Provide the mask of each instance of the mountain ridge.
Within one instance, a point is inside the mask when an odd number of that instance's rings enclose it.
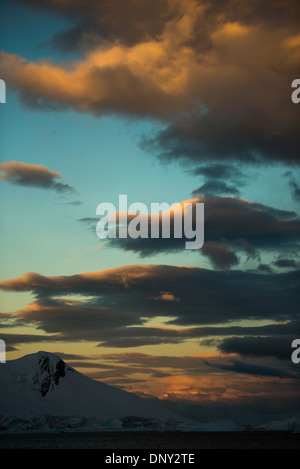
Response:
[[[101,419],[117,419],[130,424],[135,419],[158,419],[162,422],[180,420],[185,421],[186,419],[177,415],[173,412],[161,407],[156,403],[150,402],[132,393],[92,379],[80,373],[65,362],[57,355],[49,352],[39,351],[8,362],[0,367],[0,414],[4,417],[13,417],[31,419],[43,416],[96,418]]]
[[[251,423],[248,418],[213,420],[206,423],[198,420],[197,416],[191,419],[161,405],[158,400],[152,401],[138,396],[132,393],[93,379],[81,373],[64,361],[58,355],[48,352],[41,351],[6,362],[0,365],[0,433],[98,431],[163,430],[198,431],[220,431],[267,430],[278,430],[300,432],[300,413],[294,415],[254,416]]]

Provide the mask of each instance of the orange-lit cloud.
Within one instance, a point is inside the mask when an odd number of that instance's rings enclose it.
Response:
[[[137,215],[144,224],[147,235],[134,238],[127,232],[125,237],[119,236],[117,228],[114,236],[105,239],[109,246],[139,253],[142,258],[162,252],[174,252],[186,249],[186,242],[190,239],[196,240],[195,233],[188,236],[185,231],[185,216],[184,205],[190,204],[190,211],[194,226],[198,226],[198,236],[202,222],[204,229],[204,245],[196,251],[208,258],[215,269],[229,269],[240,264],[240,255],[260,263],[260,254],[265,251],[279,254],[286,253],[286,247],[296,248],[299,242],[300,228],[300,220],[298,214],[294,211],[276,209],[270,206],[230,196],[219,197],[207,195],[202,195],[196,198],[177,203],[174,210],[170,209],[158,214],[156,219],[158,231],[158,236],[152,234],[152,213],[134,214],[127,212],[126,218],[128,226]],[[99,218],[86,218],[79,220],[95,232]],[[196,207],[198,203],[204,204],[204,222],[196,216]],[[107,217],[112,224],[118,225],[120,212],[117,212]],[[162,231],[165,216],[170,230],[168,236],[163,236]],[[181,229],[181,235],[175,234],[174,226]],[[295,263],[295,268],[299,264]]]
[[[160,292],[160,295],[154,298],[158,300],[169,301],[180,301],[180,299],[178,298],[173,294],[169,292]]]
[[[267,15],[264,2],[238,3],[230,0],[215,8],[207,1],[188,0],[162,3],[156,22],[150,12],[153,3],[145,0],[139,5],[130,1],[128,7],[136,12],[134,33],[130,41],[123,32],[131,29],[120,14],[122,10],[121,2],[115,0],[110,8],[106,2],[41,2],[31,1],[30,5],[53,9],[74,19],[80,14],[85,17],[93,35],[101,22],[107,24],[107,37],[94,40],[78,60],[50,63],[45,60],[29,61],[22,57],[2,52],[0,60],[0,73],[10,87],[17,89],[26,105],[42,108],[70,108],[99,115],[107,113],[117,113],[133,116],[151,117],[162,121],[168,125],[153,138],[143,140],[143,148],[160,153],[163,158],[189,158],[193,160],[234,158],[245,161],[286,160],[294,163],[299,162],[298,113],[290,98],[290,83],[299,70],[300,51],[297,31],[293,14],[298,11],[297,2],[290,0],[282,13],[282,2],[269,2]]]
[[[188,268],[164,265],[132,265],[96,272],[65,276],[46,276],[35,273],[27,273],[18,278],[1,281],[0,287],[3,291],[30,292],[36,297],[33,302],[17,311],[6,316],[10,319],[16,318],[16,325],[26,323],[42,330],[47,334],[62,334],[67,342],[76,341],[94,342],[101,347],[127,348],[147,345],[174,344],[182,344],[191,340],[208,340],[207,344],[216,347],[223,346],[219,342],[222,338],[224,351],[247,353],[240,343],[224,341],[227,336],[254,336],[258,335],[273,336],[286,335],[291,338],[291,333],[299,329],[295,317],[298,310],[298,271],[283,273],[269,273],[234,271],[223,272],[196,268]],[[231,321],[265,320],[270,324],[262,326],[232,326]],[[164,317],[164,324],[158,327],[153,326],[155,319]],[[285,324],[272,324],[276,321],[285,321]],[[261,346],[266,346],[267,342],[262,341]],[[282,349],[287,345],[283,340]],[[214,343],[213,337],[218,338]]]
[[[188,405],[200,406],[200,411],[205,409],[209,413],[216,405],[224,409],[229,407],[236,408],[237,414],[242,407],[247,412],[264,405],[271,408],[275,406],[282,407],[288,406],[285,400],[288,395],[294,405],[297,398],[297,376],[289,373],[285,368],[280,368],[265,367],[245,362],[239,364],[240,368],[232,366],[234,356],[204,354],[189,356],[157,356],[139,353],[122,353],[118,354],[105,354],[99,357],[103,370],[90,372],[94,378],[104,380],[112,384],[116,383],[120,386],[124,385],[132,391],[143,394],[155,396],[170,401],[175,405],[184,406]],[[191,407],[195,411],[199,410],[199,407]],[[271,388],[276,386],[276,392]],[[253,374],[249,373],[251,368]]]

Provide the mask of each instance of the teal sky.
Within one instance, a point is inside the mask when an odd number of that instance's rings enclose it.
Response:
[[[113,249],[97,249],[101,243],[95,233],[78,222],[80,218],[95,217],[97,205],[102,202],[111,202],[118,208],[118,194],[128,194],[128,203],[143,202],[150,208],[152,202],[166,202],[170,204],[190,198],[192,190],[198,186],[201,178],[190,174],[188,170],[178,163],[164,163],[139,148],[140,137],[152,130],[156,124],[113,116],[97,118],[84,113],[30,110],[23,107],[19,102],[15,92],[8,91],[6,106],[1,106],[1,147],[2,161],[16,160],[31,164],[41,164],[61,174],[61,180],[73,186],[79,194],[61,195],[49,190],[10,185],[2,182],[0,187],[2,220],[1,239],[1,279],[16,277],[28,271],[34,271],[49,275],[66,275],[75,272],[95,271],[121,265],[144,263],[144,259],[134,253]],[[247,185],[241,188],[241,196],[246,199],[286,210],[298,210],[298,204],[286,189],[287,183],[282,176],[284,170],[282,166],[261,169],[254,166],[249,169],[250,175]],[[149,263],[170,263],[180,265],[208,266],[208,262],[201,254],[187,251],[169,255],[165,254],[151,256]],[[14,303],[22,300],[16,296]],[[70,202],[81,202],[71,206]]]

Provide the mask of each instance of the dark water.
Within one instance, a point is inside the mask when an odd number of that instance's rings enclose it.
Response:
[[[300,434],[276,431],[272,432],[162,432],[148,432],[144,431],[140,432],[86,432],[62,433],[0,434],[0,449],[99,449],[103,450],[132,449],[177,449],[186,450],[193,449],[197,450],[206,449],[300,449]]]

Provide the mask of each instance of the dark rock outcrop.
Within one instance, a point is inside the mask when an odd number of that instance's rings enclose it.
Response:
[[[54,383],[57,387],[59,380],[65,376],[65,364],[62,360],[54,361],[50,359],[49,355],[46,354],[41,356],[39,360],[40,374],[36,380],[35,379],[35,384],[39,384],[40,391],[42,396],[45,397],[48,392],[54,388]]]

